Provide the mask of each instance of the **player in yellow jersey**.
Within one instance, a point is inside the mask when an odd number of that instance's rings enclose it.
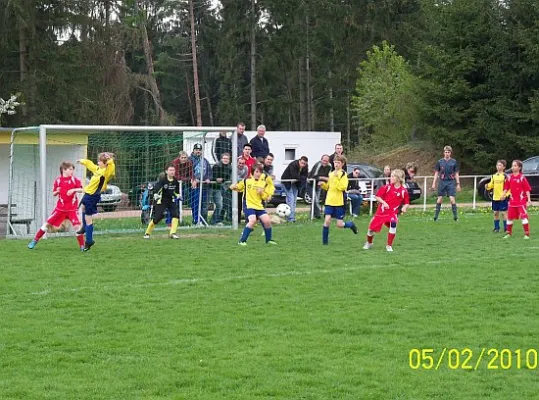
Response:
[[[94,244],[93,235],[93,215],[97,214],[97,205],[100,201],[101,193],[107,189],[107,185],[115,174],[115,169],[114,154],[105,152],[98,155],[98,162],[96,166],[91,160],[85,159],[78,160],[78,163],[82,165],[93,174],[88,184],[83,190],[84,195],[81,201],[82,211],[82,228],[77,233],[85,233],[86,239],[84,251],[88,251]]]
[[[245,216],[247,223],[244,229],[238,244],[244,246],[247,244],[247,240],[250,234],[254,229],[257,219],[262,223],[264,230],[267,244],[278,244],[272,238],[272,230],[270,218],[265,209],[263,201],[269,200],[273,195],[275,188],[271,177],[264,173],[264,166],[261,164],[257,164],[252,167],[251,176],[237,183],[230,186],[231,189],[243,193],[243,207]]]
[[[353,221],[344,222],[343,220],[345,213],[345,192],[348,187],[348,178],[346,172],[342,169],[346,162],[346,158],[340,154],[334,157],[334,171],[329,174],[329,180],[318,184],[322,189],[327,191],[324,213],[325,217],[323,227],[323,245],[327,245],[329,240],[329,229],[332,218],[337,219],[337,228],[350,228],[355,235],[359,232]]]
[[[497,171],[496,173],[492,175],[490,182],[486,185],[486,189],[493,192],[492,209],[494,213],[494,233],[500,233],[500,212],[503,220],[504,232],[507,232],[507,221],[508,199],[506,198],[502,200],[504,189],[504,185],[507,179],[507,175],[505,174],[506,164],[506,160],[498,160],[496,165]]]

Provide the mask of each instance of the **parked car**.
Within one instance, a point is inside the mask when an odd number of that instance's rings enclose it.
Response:
[[[360,168],[360,178],[366,179],[364,181],[360,181],[360,185],[365,184],[364,194],[363,192],[364,199],[369,200],[371,195],[374,195],[379,187],[383,186],[384,182],[381,180],[374,180],[374,189],[371,188],[372,181],[367,180],[383,177],[383,171],[376,167],[365,163],[356,163],[352,162],[347,164],[348,173],[350,173],[356,168]],[[422,191],[417,182],[409,180],[404,185],[407,189],[409,196],[411,202],[420,198]]]
[[[115,211],[122,200],[122,193],[119,187],[114,185],[108,184],[106,190],[101,193],[100,201],[97,206],[102,207],[104,212],[110,212]],[[89,179],[86,179],[86,183],[89,184]]]
[[[278,204],[286,203],[286,194],[284,190],[283,185],[279,182],[274,182],[275,191],[272,197],[267,203],[274,206],[280,205]],[[311,195],[312,192],[307,190],[307,187],[303,186],[298,193],[298,200],[302,200],[309,204],[312,202]]]
[[[530,194],[533,199],[539,198],[539,156],[534,156],[523,161],[523,166],[522,171],[528,180],[532,190]],[[492,191],[486,190],[486,186],[491,180],[492,175],[490,175],[485,177],[480,180],[477,186],[478,195],[484,199],[488,201],[492,201]],[[512,173],[510,168],[506,170],[507,175]]]

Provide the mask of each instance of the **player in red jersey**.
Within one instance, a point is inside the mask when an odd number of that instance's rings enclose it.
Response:
[[[386,249],[389,253],[393,251],[392,244],[395,237],[398,220],[399,209],[402,205],[402,212],[405,213],[409,205],[409,198],[407,189],[403,186],[404,178],[404,172],[398,168],[391,172],[390,183],[379,189],[376,194],[376,199],[378,202],[378,207],[375,216],[372,218],[368,228],[367,237],[367,241],[362,249],[366,250],[372,248],[374,233],[380,232],[384,225],[389,228]]]
[[[510,191],[510,196],[507,219],[507,233],[504,237],[505,240],[512,236],[513,220],[521,218],[522,223],[525,234],[524,239],[529,239],[530,237],[529,222],[526,208],[531,205],[530,195],[531,189],[527,179],[521,174],[522,166],[522,161],[518,160],[514,160],[512,163],[512,175],[505,181],[504,190],[502,196],[502,200],[504,200]]]
[[[66,219],[70,221],[76,232],[80,227],[80,221],[77,213],[78,205],[78,200],[76,194],[82,192],[82,184],[80,180],[73,176],[74,170],[74,165],[68,162],[63,162],[60,166],[61,175],[54,181],[53,190],[53,195],[59,197],[55,208],[51,215],[39,230],[32,241],[28,245],[28,249],[33,249],[50,227],[59,227]],[[76,237],[81,250],[84,250],[84,235],[77,233]]]

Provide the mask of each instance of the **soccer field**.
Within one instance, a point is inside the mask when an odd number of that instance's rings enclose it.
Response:
[[[435,224],[428,213],[402,216],[392,254],[385,251],[386,232],[375,237],[373,250],[361,250],[369,217],[358,218],[359,235],[332,227],[329,247],[321,246],[321,222],[274,227],[276,246],[265,246],[259,226],[251,236],[247,248],[236,245],[239,233],[226,230],[180,231],[181,240],[168,240],[160,231],[148,242],[139,235],[97,235],[96,244],[88,253],[79,253],[75,238],[59,238],[42,241],[32,252],[26,248],[27,241],[1,241],[0,298],[0,399],[466,399],[536,399],[539,392],[538,338],[539,236],[539,214],[531,212],[531,240],[524,241],[521,223],[516,221],[513,238],[506,240],[493,233],[490,213],[463,214],[457,224],[446,214]]]

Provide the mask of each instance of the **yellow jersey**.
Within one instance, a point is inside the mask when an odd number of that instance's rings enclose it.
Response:
[[[341,169],[338,171],[336,170],[330,173],[328,182],[324,182],[321,187],[327,191],[325,205],[330,206],[344,206],[344,193],[348,187],[348,177],[345,171]]]
[[[101,193],[107,189],[107,185],[115,174],[115,164],[113,159],[109,159],[105,168],[101,168],[97,166],[90,160],[84,159],[78,161],[93,174],[88,184],[84,189],[83,192],[91,195],[94,194],[98,191]]]
[[[492,174],[491,180],[486,186],[487,191],[488,190],[493,190],[493,199],[494,201],[498,201],[500,200],[504,190],[504,185],[507,178],[505,174],[506,173],[497,173],[493,175]]]
[[[257,210],[264,210],[265,208],[263,202],[271,198],[275,190],[273,182],[270,176],[262,174],[258,180],[254,179],[252,176],[241,181],[237,185],[236,190],[244,192],[243,200],[246,204],[246,208]]]

